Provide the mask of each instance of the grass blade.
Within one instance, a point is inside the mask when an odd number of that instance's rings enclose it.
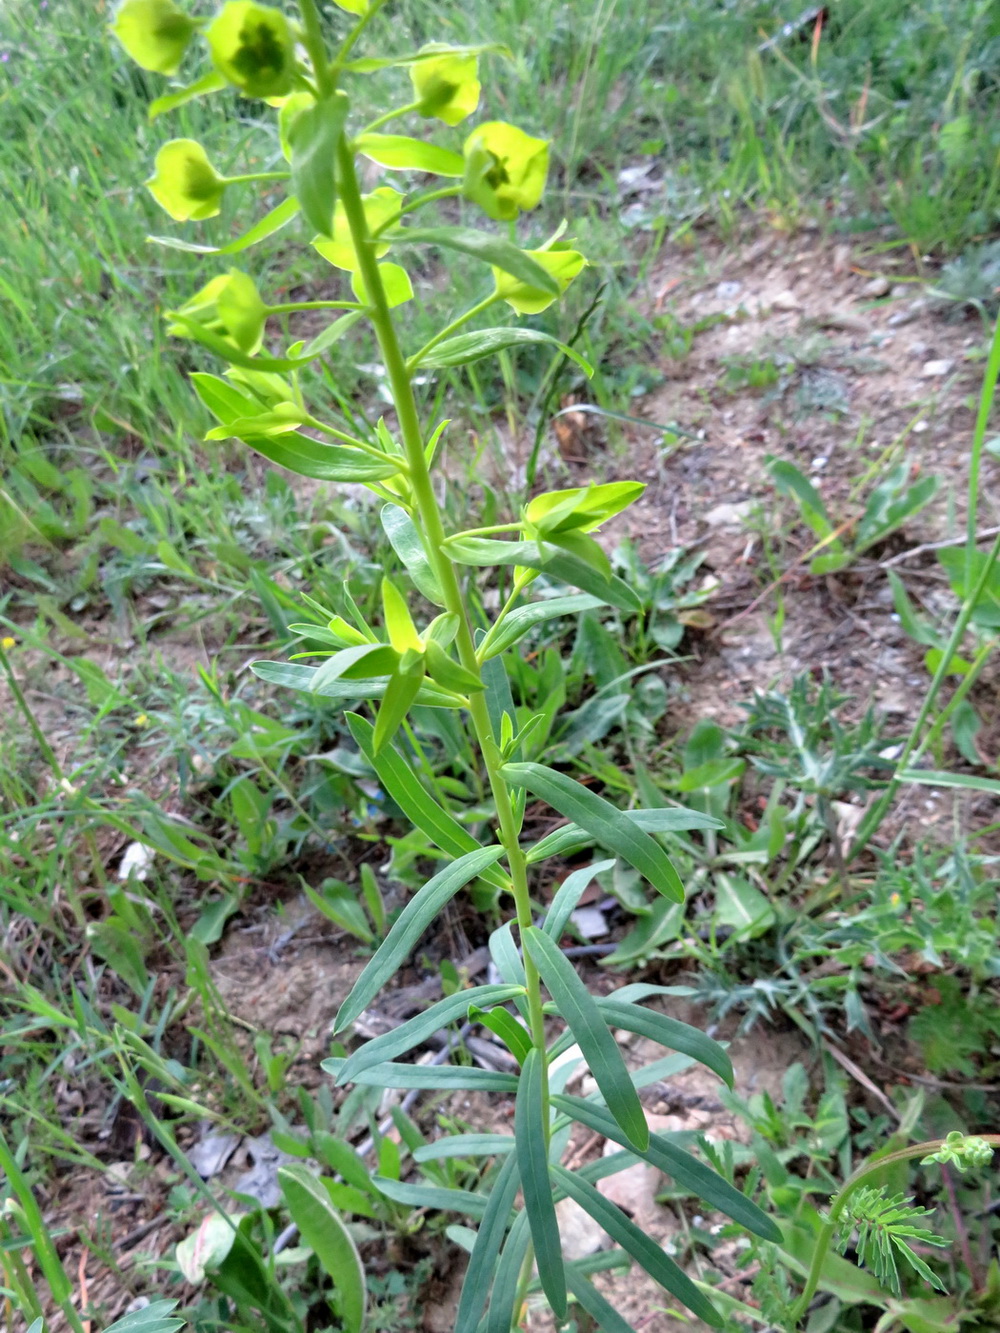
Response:
[[[561,1015],[570,1028],[611,1111],[632,1146],[644,1150],[649,1143],[649,1131],[642,1108],[620,1051],[597,1005],[572,966],[552,939],[537,927],[529,927],[524,932],[525,943]]]
[[[405,906],[386,937],[364,969],[337,1013],[333,1032],[338,1033],[355,1021],[389,980],[403,965],[427,929],[458,890],[477,877],[484,868],[495,863],[503,853],[502,847],[487,847],[467,853],[441,871],[425,884]]]
[[[548,1165],[548,1134],[543,1055],[537,1048],[532,1048],[523,1065],[515,1110],[515,1142],[525,1206],[532,1238],[540,1282],[551,1307],[560,1322],[565,1319],[567,1304],[565,1277],[559,1232]]]
[[[501,771],[504,777],[512,786],[525,787],[582,828],[597,842],[619,855],[649,880],[658,891],[673,901],[684,902],[684,888],[677,873],[664,850],[621,811],[565,774],[537,763],[505,764]]]
[[[652,1278],[679,1300],[699,1318],[713,1328],[722,1328],[724,1321],[714,1307],[673,1260],[669,1258],[657,1243],[638,1228],[623,1212],[610,1202],[594,1187],[560,1166],[554,1164],[552,1171],[559,1186],[594,1218],[612,1238],[628,1252]]]

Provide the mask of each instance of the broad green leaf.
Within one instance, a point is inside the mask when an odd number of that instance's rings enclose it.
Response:
[[[419,1162],[468,1157],[488,1157],[505,1155],[513,1151],[514,1139],[512,1135],[483,1133],[479,1134],[455,1134],[424,1144],[413,1151],[414,1161]],[[494,1191],[498,1188],[500,1181],[493,1186]]]
[[[425,833],[438,847],[457,858],[478,850],[480,846],[468,831],[427,793],[404,759],[390,747],[385,747],[376,755],[374,749],[372,724],[357,714],[348,712],[346,719],[353,738],[376,773],[387,794],[398,804],[408,819]],[[502,889],[509,888],[509,878],[499,869],[488,868],[481,874],[484,879]]]
[[[722,1212],[740,1225],[766,1240],[781,1242],[782,1233],[775,1223],[756,1205],[711,1168],[663,1136],[651,1134],[649,1148],[642,1152],[629,1143],[612,1116],[603,1108],[577,1097],[557,1094],[553,1099],[553,1106],[569,1115],[579,1123],[626,1148],[661,1171],[710,1207]]]
[[[331,98],[327,98],[300,112],[288,128],[291,150],[292,187],[306,219],[320,236],[332,236],[334,210],[337,198],[336,179],[337,152],[343,133],[349,105],[346,95],[339,93]]]
[[[278,1180],[290,1214],[306,1244],[310,1246],[324,1271],[333,1281],[336,1294],[335,1307],[348,1333],[360,1333],[365,1317],[366,1292],[364,1269],[353,1240],[320,1180],[307,1167],[294,1165],[278,1168]]]
[[[413,286],[408,274],[400,265],[390,262],[378,263],[378,270],[388,306],[393,309],[413,298]],[[358,301],[366,305],[372,305],[361,271],[357,270],[351,273],[351,287]]]
[[[398,469],[391,461],[383,462],[348,446],[326,444],[297,432],[275,436],[258,436],[250,434],[241,437],[246,444],[273,463],[297,474],[321,481],[342,482],[367,482],[396,476]]]
[[[522,1069],[515,1109],[515,1134],[517,1161],[540,1282],[558,1322],[565,1321],[567,1299],[561,1245],[548,1166],[548,1134],[543,1055],[533,1047],[527,1055]]]
[[[434,1090],[496,1092],[511,1093],[516,1091],[518,1080],[516,1075],[485,1070],[469,1066],[430,1066],[387,1061],[353,1075],[352,1081],[363,1086]],[[321,1062],[321,1068],[339,1080],[346,1058],[333,1056]]]
[[[518,1162],[512,1152],[506,1159],[495,1180],[478,1231],[463,1284],[455,1321],[455,1333],[475,1333],[488,1297],[499,1253],[507,1230],[519,1185]],[[508,1142],[512,1147],[514,1142],[511,1137]]]
[[[365,642],[344,648],[333,654],[317,669],[313,678],[314,692],[321,693],[325,687],[344,678],[350,680],[366,680],[373,677],[390,676],[398,666],[399,655],[395,649],[386,644]]]
[[[558,296],[559,283],[538,263],[515,245],[494,234],[465,227],[443,226],[434,228],[399,228],[384,238],[391,241],[434,245],[461,252],[501,269],[531,286]]]
[[[578,1273],[572,1266],[568,1266],[566,1276],[569,1289],[573,1295],[593,1322],[605,1333],[636,1333],[633,1328],[587,1279]]]
[[[499,270],[494,268],[495,289],[498,296],[504,300],[519,314],[538,314],[548,308],[556,298]],[[557,280],[562,294],[588,263],[584,256],[564,245],[554,245],[549,249],[526,251]]]
[[[300,876],[300,882],[307,898],[320,914],[367,945],[373,944],[376,938],[355,889],[335,881],[330,882],[333,887],[325,892],[315,889]]]
[[[425,667],[427,675],[442,687],[453,690],[464,695],[476,694],[486,688],[480,676],[470,671],[451,656],[438,640],[429,637],[425,646]]]
[[[821,497],[816,489],[796,466],[786,460],[769,457],[765,462],[779,492],[795,500],[806,523],[820,539],[830,536],[834,529]],[[840,552],[843,548],[839,540],[830,544],[830,552]]]
[[[731,1062],[723,1047],[693,1026],[633,1003],[623,1002],[613,997],[600,997],[596,1002],[600,1014],[608,1026],[639,1033],[662,1045],[690,1056],[712,1070],[732,1089],[734,1077]]]
[[[596,608],[604,604],[600,598],[584,594],[576,594],[534,603],[520,607],[509,613],[501,622],[495,633],[491,633],[487,638],[485,660],[504,652],[537,625],[558,617],[573,615]]]
[[[485,1195],[457,1188],[410,1184],[381,1176],[374,1176],[371,1183],[383,1194],[394,1201],[418,1208],[429,1208],[439,1211],[455,1211],[479,1219],[483,1218],[489,1201]]]
[[[605,860],[577,870],[568,875],[559,888],[548,909],[542,927],[546,934],[558,943],[561,938],[570,917],[586,889],[596,876],[612,868],[615,864],[614,860]]]
[[[718,872],[715,877],[715,906],[714,919],[717,924],[730,927],[743,939],[754,939],[767,932],[774,924],[776,919],[774,910],[761,890],[741,876]]]
[[[151,72],[170,75],[175,73],[182,61],[188,46],[197,29],[195,21],[173,0],[124,0],[117,8],[111,30],[131,58],[142,68]]]
[[[340,703],[383,698],[386,686],[386,680],[335,681],[315,690],[313,684],[317,670],[300,664],[260,660],[250,664],[251,671],[260,679],[302,692],[336,700]],[[456,707],[456,697],[424,682],[414,702],[423,706],[452,709]]]
[[[383,942],[366,966],[337,1013],[333,1030],[335,1034],[342,1031],[356,1020],[386,983],[400,970],[427,929],[458,890],[496,862],[503,853],[503,847],[496,846],[477,849],[466,854],[433,877],[406,904]]]
[[[685,899],[684,889],[677,873],[663,849],[620,810],[567,775],[535,763],[505,764],[501,771],[506,782],[515,787],[524,787],[580,826],[599,843],[623,858],[644,876],[665,897],[681,902]]]
[[[403,654],[409,649],[421,650],[423,645],[412,618],[404,596],[388,577],[383,577],[381,587],[384,621],[391,645],[399,654]]]
[[[193,100],[220,90],[226,86],[224,78],[215,71],[210,71],[194,83],[178,90],[155,99],[149,104],[148,117],[151,123],[161,115],[169,112]]]
[[[484,1007],[504,1003],[524,993],[523,987],[514,985],[483,985],[465,989],[443,999],[398,1027],[369,1041],[347,1058],[339,1073],[337,1081],[339,1085],[355,1081],[358,1075],[409,1051],[433,1033],[456,1019],[466,1016],[470,1003]]]
[[[722,821],[700,812],[677,808],[622,811],[638,828],[647,833],[669,833],[705,829],[716,829],[724,827]],[[526,859],[530,865],[557,855],[566,855],[592,844],[594,839],[577,824],[572,823],[555,830],[526,850]]]
[[[423,117],[439,119],[449,126],[458,125],[478,108],[481,89],[478,77],[478,61],[475,54],[453,52],[441,43],[429,43],[421,49],[427,58],[411,65],[409,71],[418,106],[417,113]],[[464,174],[464,159],[460,159],[461,166],[458,175]]]
[[[524,942],[543,979],[560,1015],[568,1025],[612,1113],[633,1145],[643,1149],[648,1145],[649,1131],[642,1108],[617,1044],[595,1001],[555,942],[536,926],[523,931]]]
[[[572,348],[542,331],[528,328],[502,327],[457,335],[439,343],[412,364],[430,368],[444,368],[464,366],[512,347],[527,344],[547,344],[555,347],[565,356],[573,360],[589,378],[593,375],[593,368],[588,361]]]
[[[359,136],[354,142],[357,152],[384,167],[392,169],[412,169],[448,177],[461,177],[464,173],[464,160],[459,154],[434,144],[404,136],[370,133]]]
[[[186,1320],[170,1317],[178,1302],[174,1299],[153,1300],[145,1308],[124,1315],[106,1328],[105,1333],[176,1333],[186,1325]]]
[[[482,1011],[473,1006],[469,1013],[469,1021],[481,1023],[502,1040],[519,1064],[523,1064],[532,1047],[531,1037],[523,1025],[518,1022],[509,1012],[501,1007],[497,1007],[489,1011]]]
[[[207,246],[190,242],[178,237],[150,235],[146,238],[149,242],[185,252],[206,255],[214,254],[227,255],[238,253],[251,247],[279,230],[296,217],[299,211],[297,198],[289,197],[269,212],[241,236],[222,246]]]
[[[181,138],[169,141],[160,148],[154,161],[154,174],[145,183],[155,200],[175,221],[205,220],[219,215],[227,181],[213,167],[203,146],[195,140]]]
[[[394,550],[418,589],[427,600],[440,607],[445,607],[444,596],[437,578],[431,566],[418,530],[407,512],[399,506],[390,504],[383,507],[380,515],[383,528]]]
[[[522,1310],[515,1310],[525,1259],[529,1249],[530,1235],[527,1215],[522,1209],[512,1223],[499,1263],[496,1268],[486,1321],[481,1327],[484,1333],[510,1333],[511,1329],[521,1327],[523,1320]]]
[[[712,1328],[722,1328],[724,1321],[711,1303],[655,1240],[645,1234],[619,1209],[605,1198],[594,1186],[557,1165],[552,1168],[554,1177],[563,1190],[591,1215],[617,1243],[631,1255],[650,1276]]]

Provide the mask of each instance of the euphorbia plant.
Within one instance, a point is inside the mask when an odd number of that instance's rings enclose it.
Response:
[[[722,1322],[707,1294],[595,1187],[597,1179],[640,1158],[759,1236],[778,1241],[780,1231],[748,1198],[668,1138],[650,1134],[636,1089],[658,1072],[629,1072],[611,1030],[632,1030],[703,1063],[729,1083],[733,1072],[724,1050],[701,1032],[639,1003],[662,988],[627,985],[607,997],[593,998],[558,945],[567,918],[604,862],[570,874],[537,922],[528,871],[569,850],[598,844],[635,867],[656,891],[680,903],[684,887],[655,834],[716,823],[680,809],[623,812],[566,774],[521,757],[531,719],[519,728],[503,661],[532,626],[604,603],[639,610],[636,594],[614,574],[593,533],[636,499],[644,487],[631,481],[535,495],[513,521],[450,532],[431,477],[444,423],[422,420],[414,392],[415,372],[462,366],[523,342],[549,343],[590,371],[578,354],[536,329],[510,325],[462,333],[463,326],[495,304],[532,315],[556,302],[587,261],[558,235],[522,247],[512,238],[518,221],[539,204],[545,187],[550,145],[518,127],[494,120],[464,127],[479,107],[479,49],[430,44],[404,58],[354,55],[380,0],[338,0],[356,20],[333,45],[315,0],[300,0],[295,15],[249,0],[231,0],[209,21],[191,17],[173,0],[124,0],[112,26],[126,49],[147,69],[171,74],[199,48],[210,58],[211,70],[153,104],[153,116],[229,85],[274,107],[287,170],[224,177],[198,142],[179,138],[160,147],[149,189],[175,221],[202,220],[218,214],[224,191],[265,180],[288,194],[242,238],[218,248],[171,243],[221,255],[236,254],[299,216],[325,284],[333,267],[343,290],[337,299],[267,304],[246,272],[224,271],[170,317],[172,333],[193,339],[229,365],[223,376],[195,374],[195,389],[221,424],[208,438],[238,438],[277,464],[309,477],[365,485],[383,501],[382,522],[413,586],[436,613],[419,625],[404,587],[387,577],[382,584],[382,632],[363,619],[348,592],[341,616],[294,627],[326,659],[321,665],[257,663],[259,677],[346,705],[370,702],[374,720],[348,711],[347,722],[360,750],[403,811],[450,860],[408,903],[340,1009],[336,1029],[344,1032],[395,974],[453,895],[474,880],[490,888],[503,920],[490,939],[500,982],[461,990],[326,1067],[340,1083],[489,1091],[516,1097],[513,1135],[462,1137],[439,1150],[496,1159],[481,1193],[456,1195],[447,1205],[480,1222],[456,1321],[459,1333],[508,1330],[517,1323],[535,1263],[541,1288],[561,1323],[571,1295],[606,1329],[624,1326],[580,1266],[563,1258],[554,1202],[572,1197],[673,1296],[710,1325]],[[421,783],[397,737],[414,705],[455,711],[470,729],[493,797],[493,835],[486,846]],[[300,373],[363,319],[374,329],[395,407],[396,433],[385,422],[366,438],[322,419],[306,404]],[[404,308],[413,291],[402,259],[413,245],[459,251],[483,264],[483,296],[419,347],[406,348]],[[428,1067],[401,1060],[432,1032],[458,1019],[484,1024],[507,1045],[520,1073],[499,1074],[461,1064]],[[356,124],[348,87],[391,65],[408,69],[413,97],[367,124]],[[269,318],[305,309],[337,312],[326,330],[279,353],[264,350]],[[598,1131],[623,1151],[574,1173],[559,1164],[574,1123]],[[465,591],[476,570],[503,566],[508,594],[492,624],[478,622]],[[464,198],[497,227],[421,226],[415,219],[423,206],[446,197]],[[444,182],[408,193],[386,184],[362,194],[357,166],[359,156],[395,173],[418,172]],[[569,821],[534,845],[521,837],[528,792]],[[552,1058],[576,1045],[598,1088],[588,1099],[565,1094],[568,1066]],[[444,125],[445,144],[382,129],[396,120]],[[438,1206],[441,1192],[385,1180],[386,1194]],[[531,601],[540,575],[578,591]]]

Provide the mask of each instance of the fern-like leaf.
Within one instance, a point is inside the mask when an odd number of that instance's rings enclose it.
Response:
[[[842,1251],[857,1230],[856,1248],[859,1263],[871,1269],[878,1281],[898,1297],[901,1293],[898,1260],[902,1261],[927,1282],[943,1292],[944,1286],[923,1260],[914,1252],[909,1242],[942,1247],[948,1244],[946,1240],[916,1224],[921,1219],[930,1215],[930,1210],[914,1205],[912,1200],[900,1195],[889,1197],[883,1187],[878,1189],[862,1188],[852,1196],[848,1210],[841,1223],[839,1246]]]

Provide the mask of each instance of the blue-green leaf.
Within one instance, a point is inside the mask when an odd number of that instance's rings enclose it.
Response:
[[[510,647],[534,627],[551,619],[568,615],[575,615],[600,606],[604,604],[601,598],[583,594],[575,594],[533,603],[519,607],[505,617],[495,632],[488,636],[484,660],[500,654]]]
[[[431,566],[418,530],[405,510],[396,505],[386,505],[381,512],[381,522],[395,552],[413,580],[414,584],[427,600],[440,607],[445,605],[444,596],[437,578]]]
[[[534,1046],[528,1053],[523,1065],[515,1109],[515,1133],[517,1160],[540,1281],[549,1303],[559,1322],[565,1320],[567,1301],[564,1268],[558,1227],[548,1166],[548,1134],[543,1055]]]
[[[511,786],[524,787],[583,828],[598,843],[619,855],[643,875],[664,896],[678,902],[685,900],[683,884],[664,850],[621,811],[565,774],[536,763],[505,764],[500,772]]]
[[[665,808],[663,809],[635,810],[623,812],[638,828],[647,833],[669,833],[693,830],[722,828],[725,824],[712,816],[684,809]],[[594,839],[577,824],[572,823],[556,829],[525,851],[528,864],[534,864],[554,856],[564,856],[591,845]]]
[[[560,294],[559,284],[551,274],[529,255],[515,245],[494,234],[465,227],[444,226],[433,228],[398,228],[382,238],[394,242],[402,241],[418,244],[431,244],[458,251],[501,269],[529,285],[555,296]]]
[[[384,696],[386,680],[334,681],[317,689],[313,684],[318,669],[299,664],[261,660],[250,663],[250,669],[257,677],[270,683],[321,697],[332,699],[341,704],[368,699],[379,699]],[[425,681],[416,697],[415,704],[431,707],[453,709],[458,703],[454,695]]]
[[[511,1093],[517,1091],[518,1079],[516,1075],[491,1071],[468,1066],[433,1066],[385,1061],[371,1068],[354,1073],[352,1081],[363,1086],[409,1089],[496,1092]],[[347,1062],[345,1057],[330,1057],[321,1062],[321,1067],[339,1081],[344,1066]]]
[[[484,1195],[456,1188],[410,1184],[382,1176],[374,1176],[371,1183],[383,1194],[394,1201],[414,1207],[430,1208],[441,1211],[456,1211],[475,1218],[483,1218],[489,1199]]]
[[[495,1181],[479,1228],[460,1296],[455,1325],[455,1333],[475,1333],[488,1297],[496,1266],[496,1261],[506,1233],[519,1184],[518,1162],[513,1152],[506,1159]]]
[[[725,1051],[719,1044],[695,1027],[633,1003],[623,1003],[611,997],[597,1000],[598,1007],[606,1022],[611,1026],[638,1033],[668,1048],[689,1055],[713,1071],[732,1089],[734,1077],[731,1061]]]
[[[567,1281],[570,1290],[583,1309],[604,1333],[635,1333],[634,1329],[594,1287],[590,1282],[572,1267],[567,1267]]]
[[[456,1134],[426,1143],[415,1149],[413,1153],[413,1161],[420,1162],[467,1157],[502,1156],[513,1151],[515,1141],[512,1135],[480,1133],[482,1134]],[[494,1186],[494,1191],[499,1186],[499,1180]]]
[[[434,876],[406,904],[386,937],[364,969],[337,1013],[333,1031],[340,1032],[356,1020],[391,977],[399,971],[424,933],[455,893],[503,855],[503,847],[495,846],[475,850],[464,855]]]
[[[598,1007],[574,969],[553,940],[537,927],[528,927],[523,932],[524,943],[536,965],[560,1015],[568,1025],[611,1111],[631,1144],[643,1150],[648,1144],[649,1132],[641,1104],[617,1044]]]
[[[614,860],[606,860],[575,871],[566,877],[549,906],[542,928],[552,939],[558,942],[564,931],[570,916],[577,906],[587,887],[596,876],[612,868],[615,864]]]

